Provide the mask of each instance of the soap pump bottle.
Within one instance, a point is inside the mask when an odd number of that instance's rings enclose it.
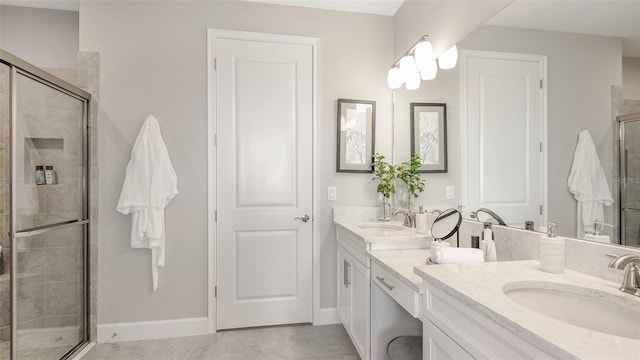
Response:
[[[415,215],[415,223],[416,233],[421,234],[427,234],[428,230],[427,223],[427,215],[424,210],[423,206],[419,206],[419,210],[418,214]]]
[[[548,236],[541,236],[540,243],[540,252],[539,250],[540,266],[541,270],[551,273],[564,273],[565,265],[565,242],[563,237],[557,237],[557,224],[552,222],[553,223],[549,223],[548,232]]]
[[[492,224],[488,222],[484,222],[484,229],[482,233],[483,240],[481,241],[480,246],[484,253],[485,262],[493,262],[497,261],[497,256],[496,252],[495,241],[493,240],[494,236],[492,229]]]

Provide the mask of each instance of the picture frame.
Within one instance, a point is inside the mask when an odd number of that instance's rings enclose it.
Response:
[[[446,103],[410,103],[411,154],[419,154],[422,165],[418,171],[422,173],[448,173],[447,140]]]
[[[375,151],[375,123],[376,101],[344,99],[337,99],[337,159],[336,172],[363,173],[373,173],[372,161],[372,157]]]

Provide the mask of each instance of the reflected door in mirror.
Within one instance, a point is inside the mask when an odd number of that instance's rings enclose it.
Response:
[[[463,82],[464,112],[466,116],[463,161],[463,190],[466,197],[466,208],[473,211],[479,208],[486,208],[503,215],[507,224],[524,228],[525,221],[532,220],[539,224],[546,223],[542,211],[544,204],[544,174],[542,149],[544,105],[541,82],[544,71],[544,57],[540,56],[474,51],[464,52]]]

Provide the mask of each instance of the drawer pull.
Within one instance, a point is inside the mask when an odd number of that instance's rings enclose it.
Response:
[[[343,261],[343,285],[347,288],[349,287],[350,283],[349,272],[351,264],[348,261],[344,260]]]
[[[377,276],[376,275],[376,279],[388,289],[391,291],[396,287],[392,285],[390,285],[386,282],[384,278]]]

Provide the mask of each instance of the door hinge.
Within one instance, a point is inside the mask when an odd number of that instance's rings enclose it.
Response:
[[[215,58],[213,59],[214,71],[218,70],[217,69],[217,58]]]
[[[218,220],[217,210],[215,210],[214,213],[214,221],[217,222]]]
[[[214,144],[214,147],[217,147],[218,146],[217,135],[217,134],[212,135],[214,136],[213,140]]]
[[[217,286],[215,286],[214,289],[214,298],[217,298]]]
[[[540,142],[539,144],[540,152],[543,152],[543,142]]]
[[[539,212],[541,216],[543,213],[543,207],[541,204],[539,207]]]
[[[543,81],[544,80],[540,79],[540,84],[539,82],[540,89],[543,89]]]

